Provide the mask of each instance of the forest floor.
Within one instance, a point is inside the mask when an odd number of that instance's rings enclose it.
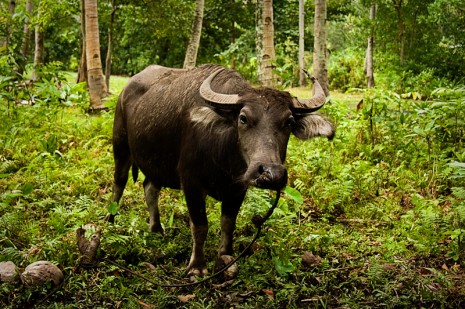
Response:
[[[416,133],[415,127],[426,121],[423,114],[412,112],[413,104],[428,104],[424,102],[393,101],[381,95],[372,98],[362,94],[344,94],[335,92],[323,112],[338,125],[335,140],[316,139],[304,142],[291,138],[288,149],[289,185],[273,215],[265,224],[262,235],[239,263],[238,277],[228,285],[221,285],[218,279],[193,287],[163,288],[154,283],[184,283],[191,247],[191,238],[186,207],[182,192],[163,189],[160,200],[165,236],[149,233],[147,227],[148,214],[144,201],[141,175],[136,183],[129,181],[114,225],[104,220],[112,206],[110,202],[113,167],[111,139],[115,97],[109,100],[110,111],[90,116],[80,105],[63,106],[42,103],[31,106],[0,103],[0,261],[13,261],[21,270],[34,261],[47,260],[56,264],[64,273],[64,282],[58,286],[27,287],[18,282],[0,284],[0,307],[9,308],[207,308],[390,308],[398,307],[443,308],[465,308],[464,245],[461,240],[465,225],[465,197],[461,174],[444,155],[440,146]],[[235,239],[235,251],[240,252],[256,233],[251,220],[253,215],[265,213],[272,202],[273,192],[251,189],[239,215]],[[103,229],[97,263],[89,268],[80,267],[75,232],[81,226],[87,227],[89,237],[97,229]],[[219,202],[209,198],[207,208],[210,225],[205,250],[211,274],[219,240]],[[377,114],[375,130],[368,120],[370,101],[386,108]],[[118,93],[125,83],[126,78],[112,78],[111,93]],[[311,90],[297,88],[289,90],[296,96],[307,96]],[[464,153],[462,147],[452,147],[455,160]],[[368,103],[356,110],[362,98]],[[132,272],[148,277],[150,283]],[[122,264],[125,268],[116,266],[107,260]],[[400,122],[398,117],[412,117]]]

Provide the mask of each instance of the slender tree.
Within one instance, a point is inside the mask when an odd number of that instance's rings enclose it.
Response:
[[[102,63],[100,53],[100,47],[98,23],[98,19],[97,0],[85,0],[85,14],[86,18],[85,22],[86,44],[87,73],[88,77],[88,84],[90,97],[91,109],[97,110],[99,109],[103,109],[102,98],[107,95],[107,91],[102,68]]]
[[[307,83],[306,80],[304,71],[305,67],[305,55],[304,34],[304,23],[305,17],[304,4],[305,0],[299,0],[299,57],[299,82],[300,86],[306,86]]]
[[[183,68],[190,68],[195,67],[196,63],[197,55],[199,47],[202,28],[203,17],[204,13],[204,8],[205,0],[196,0],[196,8],[195,15],[193,23],[191,36],[189,42],[186,53]]]
[[[236,22],[233,18],[231,21],[230,28],[230,44],[232,45],[235,43],[236,39]],[[230,63],[232,69],[236,69],[236,56],[231,54]],[[234,3],[234,0],[231,0],[231,3]]]
[[[30,17],[32,15],[33,9],[33,4],[32,0],[27,0],[26,3],[26,18],[25,18],[23,30],[24,34],[23,38],[21,54],[24,56],[22,57],[27,57],[29,53],[30,49],[30,44],[32,32],[31,30]]]
[[[44,33],[43,24],[41,21],[41,2],[39,2],[37,6],[37,20],[35,28],[35,39],[34,60],[33,69],[31,79],[32,81],[36,81],[40,78],[40,74],[41,68],[44,62],[44,56],[45,51],[44,44]]]
[[[111,0],[111,4],[112,8],[110,15],[110,18],[108,26],[108,42],[106,59],[105,64],[105,75],[106,87],[109,92],[110,87],[111,67],[112,60],[113,36],[113,27],[115,19],[116,11],[117,7],[116,4],[116,0]]]
[[[256,36],[255,41],[256,45],[257,65],[257,72],[258,80],[261,80],[260,79],[263,74],[262,69],[262,59],[261,55],[263,54],[263,25],[262,21],[263,7],[263,0],[257,0],[256,4],[255,15],[255,32]]]
[[[369,16],[371,23],[370,30],[370,34],[368,38],[368,43],[366,57],[366,70],[365,70],[367,77],[367,88],[371,88],[375,86],[374,73],[373,57],[374,47],[374,27],[373,25],[375,17],[376,11],[376,4],[372,3],[370,9],[370,16]]]
[[[261,56],[261,71],[262,75],[259,77],[259,81],[265,86],[270,87],[274,85],[275,79],[274,72],[273,72],[275,57],[274,36],[273,13],[273,0],[263,0],[262,25],[263,23],[263,52]]]
[[[315,7],[314,30],[314,42],[313,65],[313,76],[317,78],[324,91],[327,96],[329,95],[329,89],[327,73],[327,68],[326,57],[327,51],[326,47],[327,29],[326,21],[327,17],[327,5],[326,0],[315,0]]]
[[[392,0],[397,14],[398,37],[399,47],[399,63],[401,66],[404,64],[405,48],[405,25],[403,13],[403,0]]]
[[[81,43],[81,55],[76,82],[81,83],[79,82],[83,82],[87,83],[87,69],[86,46],[86,26],[85,19],[86,21],[85,12],[85,0],[80,0],[80,10],[81,8],[80,17],[80,21]]]

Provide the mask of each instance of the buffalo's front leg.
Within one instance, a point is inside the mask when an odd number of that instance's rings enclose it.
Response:
[[[188,277],[192,278],[195,276],[202,276],[208,273],[204,251],[204,245],[208,231],[208,224],[205,203],[205,194],[201,193],[201,190],[189,190],[188,188],[184,188],[185,195],[190,217],[190,225],[193,243],[191,256],[188,268]]]
[[[221,270],[233,260],[233,235],[236,225],[236,220],[239,209],[243,201],[246,192],[241,192],[240,194],[224,199],[222,204],[221,225],[221,240],[218,252],[218,257],[215,266],[215,272]],[[223,274],[223,280],[227,281],[233,279],[237,276],[238,269],[236,264],[232,264]]]
[[[158,204],[158,199],[160,188],[156,187],[153,183],[146,178],[144,181],[144,187],[145,197],[149,212],[149,228],[151,232],[158,232],[163,234],[163,229],[160,222],[160,218]]]
[[[218,252],[218,257],[225,255],[233,255],[233,235],[236,225],[236,219],[241,205],[243,201],[245,196],[245,192],[242,192],[234,196],[225,198],[222,204],[221,225],[221,239],[220,246]]]

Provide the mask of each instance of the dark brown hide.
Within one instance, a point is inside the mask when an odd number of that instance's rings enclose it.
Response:
[[[238,95],[238,108],[225,108],[207,101],[200,95],[199,90],[204,80],[221,67],[214,65],[206,65],[190,70],[174,69],[157,66],[151,66],[133,77],[120,95],[115,114],[113,142],[115,163],[114,194],[113,200],[119,202],[128,178],[128,173],[131,165],[143,172],[146,177],[144,184],[145,195],[150,214],[150,230],[163,232],[158,212],[158,194],[162,187],[183,188],[189,212],[193,241],[193,249],[189,267],[189,275],[202,275],[207,273],[203,248],[208,229],[204,198],[209,195],[222,202],[221,231],[221,241],[218,255],[233,255],[232,238],[238,211],[244,199],[247,188],[251,185],[263,188],[276,189],[284,187],[287,181],[287,171],[284,165],[287,143],[292,131],[300,140],[322,135],[331,138],[334,133],[333,124],[318,114],[293,114],[294,99],[289,93],[269,88],[254,88],[234,70],[224,69],[211,81],[211,89],[217,93]]]

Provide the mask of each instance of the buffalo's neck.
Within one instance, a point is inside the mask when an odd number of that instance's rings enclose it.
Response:
[[[232,190],[246,190],[247,185],[242,182],[242,176],[248,167],[239,150],[237,136],[237,131],[232,128],[219,134],[213,130],[204,130],[192,128],[184,136],[181,147],[180,161],[178,165],[178,170],[181,178],[185,177],[194,178],[190,181],[199,181],[208,195],[220,200]]]

